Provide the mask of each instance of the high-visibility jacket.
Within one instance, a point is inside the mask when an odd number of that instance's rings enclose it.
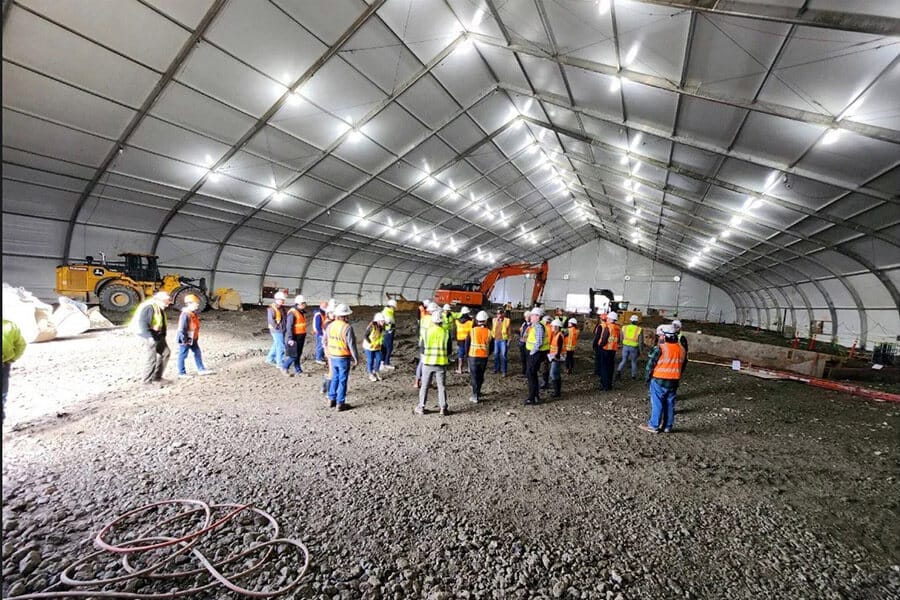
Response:
[[[544,335],[539,351],[548,351],[550,347],[550,332],[546,324],[540,322],[531,325],[528,330],[526,341],[526,349],[530,351],[534,348],[536,341],[536,335],[534,327],[539,326],[543,327],[544,331]]]
[[[395,312],[393,307],[386,306],[381,311],[385,318],[385,330],[392,330],[395,320]]]
[[[609,332],[608,338],[606,344],[601,349],[615,351],[618,349],[620,332],[620,328],[617,323],[608,323],[607,328]]]
[[[424,340],[423,364],[431,366],[445,366],[448,364],[447,351],[447,346],[449,339],[449,334],[445,328],[439,324],[432,323],[426,332]]]
[[[489,354],[489,346],[491,338],[491,331],[485,326],[478,326],[471,329],[469,336],[470,340],[468,356],[476,358],[487,358]]]
[[[14,322],[7,320],[2,320],[2,362],[4,365],[18,360],[24,352],[27,344],[18,327]]]
[[[565,347],[566,351],[573,351],[576,349],[579,335],[579,330],[575,327],[568,327],[568,334],[565,338]]]
[[[307,332],[307,322],[305,314],[299,309],[294,307],[289,310],[289,312],[293,317],[292,335],[305,335]]]
[[[641,332],[642,330],[640,326],[633,324],[629,324],[622,327],[623,340],[622,343],[625,346],[634,347],[638,347],[640,344]]]
[[[431,314],[426,313],[422,316],[420,316],[419,325],[419,341],[424,345],[428,329],[432,326]]]
[[[128,327],[130,332],[146,337],[141,320],[144,316],[144,313],[149,307],[150,311],[150,317],[149,321],[146,325],[151,337],[161,336],[166,330],[167,323],[165,312],[158,304],[155,299],[151,297],[142,302],[137,308],[131,321]]]
[[[375,322],[372,322],[368,327],[364,341],[364,349],[372,351],[378,351],[382,348],[384,336],[384,329]]]
[[[326,330],[327,347],[329,356],[334,357],[348,357],[352,355],[346,339],[347,335],[347,331],[350,327],[348,322],[340,320],[335,320],[329,325]]]
[[[555,360],[559,358],[564,347],[564,337],[561,330],[559,331],[551,331],[550,336],[550,345],[548,355],[549,360]]]
[[[195,341],[199,338],[200,321],[199,316],[193,311],[184,308],[182,312],[186,321],[184,328],[185,335],[191,340]]]
[[[492,333],[493,339],[505,341],[509,339],[510,320],[506,318],[496,317],[493,322]]]
[[[659,345],[660,355],[652,373],[652,378],[674,380],[680,379],[685,356],[685,352],[682,346],[676,342],[665,342]]]
[[[274,330],[279,331],[283,331],[283,326],[282,322],[285,316],[283,308],[275,304],[270,304],[267,309],[269,313],[268,318],[271,328],[274,322]]]
[[[467,339],[469,335],[473,328],[474,321],[470,319],[464,322],[462,321],[456,321],[456,341],[463,341]]]

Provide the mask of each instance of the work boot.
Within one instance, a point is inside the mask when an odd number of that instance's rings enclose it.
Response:
[[[377,381],[382,381],[382,376],[379,371],[374,372],[374,374]]]
[[[413,410],[414,414],[419,415],[424,415],[425,413],[425,408],[420,406],[418,406]]]
[[[374,372],[370,372],[372,373],[369,373],[368,377],[370,381],[375,382],[377,381],[377,379]]]
[[[561,384],[562,384],[561,380],[558,380],[553,382],[553,392],[552,396],[553,398],[557,398],[561,397]]]
[[[478,403],[478,399],[475,395],[471,395],[469,399],[470,402],[474,403]]]
[[[329,403],[329,408],[335,408],[336,406],[336,401],[334,400],[330,400]]]
[[[615,379],[621,381],[622,377],[622,371],[617,371],[615,377]]]
[[[348,410],[352,408],[347,402],[339,404],[335,407],[338,412],[342,412]]]
[[[440,416],[446,416],[450,415],[450,411],[448,407],[442,407],[444,408],[440,408],[439,412]]]

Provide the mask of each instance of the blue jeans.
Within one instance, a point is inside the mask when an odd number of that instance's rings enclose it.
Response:
[[[337,405],[344,404],[346,397],[350,366],[351,357],[331,357],[332,376],[328,393],[329,400],[335,401]]]
[[[377,350],[365,350],[367,358],[367,372],[371,374],[379,371],[381,365],[382,359],[382,354],[381,349]]]
[[[656,378],[652,378],[650,384],[651,414],[648,424],[651,427],[657,429],[671,429],[674,425],[674,406],[676,398],[676,388],[666,388],[661,385]]]
[[[496,373],[502,372],[505,376],[508,371],[508,352],[509,342],[506,340],[494,340],[494,367],[493,372]]]
[[[626,361],[630,360],[631,366],[631,375],[632,379],[636,379],[638,370],[637,366],[638,348],[630,346],[624,345],[621,360],[617,368],[617,372],[621,373],[626,365]]]
[[[323,339],[322,335],[315,335],[315,360],[321,362],[325,362],[325,357]]]
[[[561,361],[557,360],[550,361],[549,375],[549,379],[553,381],[561,381]]]
[[[178,374],[182,375],[186,374],[185,365],[185,360],[188,354],[189,350],[193,352],[196,367],[198,371],[204,371],[205,367],[202,360],[202,353],[199,346],[198,340],[194,340],[191,345],[179,345],[179,351],[177,359]]]
[[[284,345],[284,338],[283,340],[284,333],[279,331],[270,331],[273,341],[273,342],[267,357],[267,363],[274,364],[280,367],[283,363],[285,350]]]
[[[393,351],[393,329],[385,329],[384,333],[382,349],[381,350],[381,359],[384,365],[390,365],[391,356]]]

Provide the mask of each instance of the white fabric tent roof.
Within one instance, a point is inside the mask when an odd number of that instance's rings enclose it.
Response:
[[[471,278],[502,262],[545,260],[602,237],[689,272],[728,291],[740,313],[771,324],[770,310],[806,311],[810,320],[858,319],[861,343],[873,328],[897,332],[900,312],[900,3],[875,0],[614,1],[552,0],[190,0],[126,0],[106,1],[6,0],[3,5],[3,193],[5,269],[37,258],[59,262],[104,250],[158,252],[163,264],[212,278],[211,284],[260,289],[266,280],[283,275],[328,295],[436,284],[441,278]]]

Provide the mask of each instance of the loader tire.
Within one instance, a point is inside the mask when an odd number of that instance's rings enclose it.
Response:
[[[119,284],[108,284],[101,289],[99,293],[99,299],[101,308],[106,311],[117,313],[125,313],[130,311],[138,305],[140,300],[138,292],[131,287]]]
[[[178,310],[180,310],[185,306],[184,298],[189,294],[195,294],[200,300],[198,312],[202,312],[207,309],[209,302],[207,295],[199,288],[191,286],[183,286],[176,289],[172,295],[172,306]]]

